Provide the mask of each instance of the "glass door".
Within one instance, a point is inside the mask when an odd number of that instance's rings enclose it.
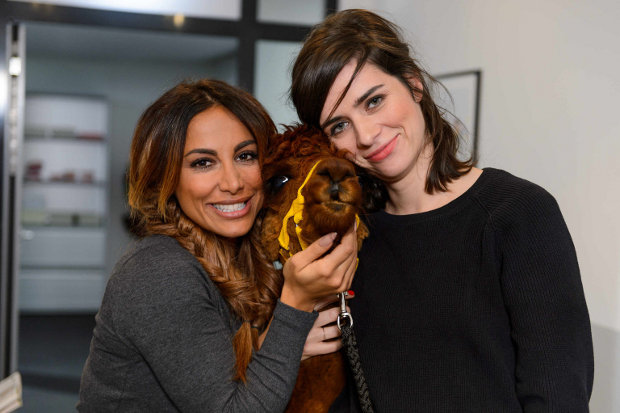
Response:
[[[7,76],[0,86],[0,157],[2,161],[0,247],[0,379],[17,370],[23,373],[24,411],[74,411],[83,361],[87,355],[96,311],[107,276],[132,237],[125,225],[127,213],[124,178],[132,132],[142,111],[167,89],[182,80],[203,77],[218,78],[257,94],[277,121],[288,123],[297,118],[286,100],[291,59],[311,25],[319,21],[326,11],[336,9],[336,1],[307,2],[303,0],[250,0],[234,3],[233,13],[215,13],[209,8],[216,4],[208,1],[208,10],[197,14],[195,5],[186,10],[179,10],[178,2],[166,2],[175,13],[160,10],[125,12],[102,1],[47,1],[12,0],[0,2],[0,22],[8,28],[0,47],[7,57],[4,66],[0,61],[0,76]],[[55,123],[66,115],[43,116],[56,109],[75,114],[68,122]],[[92,112],[82,113],[74,104],[98,106]],[[95,119],[107,119],[95,129]],[[79,119],[90,119],[85,129]],[[8,74],[20,68],[22,75]],[[21,59],[11,59],[17,51]]]
[[[4,95],[0,99],[6,106],[1,104],[0,121],[3,121],[2,143],[0,147],[2,179],[0,183],[1,196],[0,203],[0,346],[3,350],[0,355],[0,368],[3,378],[17,369],[17,334],[18,326],[17,281],[16,276],[19,265],[19,219],[21,200],[21,151],[23,136],[23,114],[25,87],[23,68],[25,55],[24,27],[14,23],[10,23],[5,26],[6,52],[4,70],[0,72],[5,78],[0,80],[7,89],[0,88]]]
[[[24,403],[23,412],[73,411],[78,398],[79,382],[83,365],[88,353],[95,315],[102,298],[107,278],[132,237],[125,224],[127,215],[124,175],[127,167],[129,147],[134,127],[142,111],[164,91],[182,80],[205,77],[218,78],[233,84],[236,80],[235,66],[238,41],[230,37],[168,33],[35,22],[26,22],[21,25],[25,38],[22,145],[16,183],[20,194],[18,205],[17,299],[19,314],[17,370],[22,374]]]

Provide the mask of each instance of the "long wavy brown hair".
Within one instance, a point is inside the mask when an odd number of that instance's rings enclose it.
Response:
[[[420,103],[426,126],[427,136],[435,148],[425,188],[426,192],[445,191],[448,183],[469,171],[476,159],[458,160],[457,155],[459,144],[459,134],[455,129],[444,117],[445,110],[436,105],[429,86],[440,85],[412,56],[409,46],[403,39],[398,27],[389,21],[370,11],[359,9],[349,9],[332,14],[314,28],[308,36],[293,66],[292,75],[291,97],[301,121],[320,128],[319,118],[331,86],[343,67],[351,61],[358,61],[353,75],[336,105],[342,101],[352,82],[365,63],[369,62],[375,65],[386,73],[396,77],[411,90],[412,95],[422,96]],[[408,80],[412,78],[419,80],[422,88],[417,88]]]
[[[179,181],[187,128],[194,116],[217,105],[225,108],[235,115],[249,130],[257,143],[259,160],[261,167],[269,140],[276,132],[275,126],[265,109],[248,93],[218,80],[201,80],[181,83],[166,92],[143,113],[138,122],[130,149],[130,164],[128,174],[128,199],[135,233],[140,235],[163,234],[174,238],[198,259],[227,302],[234,315],[243,322],[233,338],[233,347],[236,359],[234,379],[245,381],[247,367],[258,342],[258,330],[266,327],[270,319],[281,290],[282,280],[262,251],[260,243],[259,222],[255,224],[248,234],[238,239],[234,243],[202,228],[185,215],[175,197],[174,193]]]

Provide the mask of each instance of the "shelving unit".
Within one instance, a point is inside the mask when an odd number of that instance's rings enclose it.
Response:
[[[26,96],[25,115],[21,228],[19,294],[20,311],[28,313],[73,312],[94,311],[99,307],[106,280],[106,249],[108,196],[108,172],[107,105],[102,98],[66,95],[30,94]]]

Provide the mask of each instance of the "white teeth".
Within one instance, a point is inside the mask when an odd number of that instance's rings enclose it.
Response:
[[[226,213],[233,212],[241,210],[245,207],[247,203],[245,202],[241,202],[243,203],[229,204],[213,204],[214,207],[220,211]]]

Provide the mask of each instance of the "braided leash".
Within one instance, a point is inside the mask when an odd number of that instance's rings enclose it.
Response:
[[[340,313],[337,320],[337,325],[341,332],[346,355],[353,375],[360,404],[363,413],[374,413],[369,391],[361,364],[354,331],[353,328],[353,319],[350,313],[346,311],[346,292],[339,294],[340,302]]]
[[[353,318],[346,308],[346,301],[347,291],[338,294],[340,301],[340,313],[337,319],[337,325],[342,334],[343,344],[355,382],[361,409],[363,413],[374,413],[365,377],[362,369],[353,327]],[[295,231],[302,250],[308,247],[301,237],[301,227],[298,225],[301,221],[303,217],[303,210],[305,201],[302,191],[314,171],[321,161],[320,160],[315,163],[297,192],[297,198],[293,200],[290,208],[284,218],[279,237],[280,252],[283,262],[290,256],[290,237],[288,233],[288,221],[292,218],[295,223]],[[277,261],[273,263],[276,269],[282,269],[282,264]],[[359,224],[359,217],[356,213],[355,219]],[[344,321],[348,318],[348,322]]]

